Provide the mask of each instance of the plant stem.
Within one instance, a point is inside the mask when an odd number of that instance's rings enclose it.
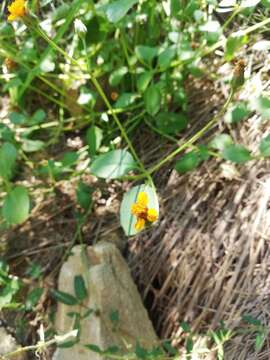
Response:
[[[5,359],[11,358],[19,354],[24,353],[30,351],[42,352],[43,350],[52,345],[55,344],[65,341],[69,338],[72,337],[76,337],[77,335],[76,331],[73,330],[66,334],[61,337],[57,337],[57,336],[50,340],[46,341],[40,341],[35,345],[28,346],[19,348],[14,351],[8,353],[4,355],[0,355],[0,359],[7,360]]]
[[[166,163],[170,161],[177,155],[182,151],[190,147],[211,129],[217,122],[220,117],[224,114],[230,103],[233,97],[234,93],[232,90],[228,98],[224,104],[221,110],[201,129],[193,136],[188,140],[168,155],[165,157],[157,164],[148,169],[148,173],[151,175],[153,173],[158,170]],[[139,180],[143,178],[145,174],[141,174],[139,175],[123,177],[126,179],[131,180]]]
[[[186,149],[191,145],[192,145],[200,138],[217,123],[218,119],[222,116],[228,107],[232,99],[233,95],[233,91],[232,90],[227,100],[220,111],[215,115],[213,119],[206,124],[206,125],[187,141],[174,151],[170,154],[164,158],[157,164],[152,167],[147,171],[151,174],[157,170],[163,165],[167,162],[173,159],[177,154]]]
[[[107,97],[105,93],[99,83],[97,79],[93,75],[91,71],[89,61],[85,61],[87,62],[87,67],[90,77],[91,81],[98,92],[109,111],[110,111],[113,118],[120,130],[122,135],[126,142],[134,158],[137,162],[141,171],[144,175],[144,177],[147,177],[150,183],[153,184],[151,177],[147,172],[139,158],[124,128],[116,114]],[[73,64],[77,66],[82,70],[83,70],[80,63],[72,57],[70,56],[44,33],[42,29],[36,24],[29,24],[32,25],[34,30],[56,50],[60,53]],[[83,44],[85,48],[86,53],[86,44],[83,40]]]

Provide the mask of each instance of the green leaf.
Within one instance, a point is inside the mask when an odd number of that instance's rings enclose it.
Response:
[[[228,146],[234,143],[230,135],[224,133],[216,136],[212,140],[209,144],[209,147],[215,149],[222,151]]]
[[[241,4],[240,5],[241,8],[255,7],[257,5],[262,1],[260,0],[242,0]]]
[[[63,18],[65,18],[70,10],[70,6],[66,3],[62,3],[64,4],[59,4],[51,14],[51,15],[53,22],[55,22]]]
[[[118,353],[120,350],[121,349],[117,346],[110,346],[103,352],[105,356],[106,355],[112,355]]]
[[[57,301],[70,306],[78,304],[78,302],[77,298],[70,294],[68,294],[68,293],[53,289],[51,292],[52,295]]]
[[[156,47],[152,47],[141,45],[139,45],[135,47],[135,53],[137,57],[142,63],[146,63],[147,65],[151,65],[154,58],[158,54],[158,50]]]
[[[14,132],[7,126],[3,124],[0,124],[0,139],[7,142],[11,142],[15,141]],[[0,170],[0,176],[1,174],[1,168]],[[1,153],[1,149],[0,151]]]
[[[17,151],[15,147],[10,143],[6,142],[8,143],[4,143],[0,149],[0,174],[4,179],[8,180],[12,177],[14,168],[15,166],[17,155]]]
[[[12,123],[16,125],[21,125],[26,123],[27,122],[27,118],[24,114],[16,112],[13,112],[9,114],[9,118]]]
[[[225,116],[225,121],[228,123],[233,123],[231,124],[237,123],[241,121],[247,117],[250,113],[250,110],[248,109],[247,104],[243,102],[240,102],[237,104],[231,109],[229,111]]]
[[[255,318],[251,315],[247,314],[243,314],[245,315],[242,315],[242,320],[245,321],[245,322],[255,326],[261,326],[261,322],[260,320]]]
[[[174,46],[170,46],[172,47],[169,47],[163,51],[162,51],[158,57],[158,65],[160,68],[160,69],[164,70],[168,68],[170,66],[171,62],[175,56],[176,52],[176,50]]]
[[[144,93],[147,88],[153,77],[153,75],[151,71],[146,71],[137,76],[137,87],[139,92]]]
[[[201,162],[201,158],[199,152],[195,151],[191,151],[183,156],[181,159],[176,162],[175,167],[176,171],[183,174],[190,171],[195,169],[200,163]]]
[[[110,319],[112,323],[114,326],[115,328],[119,323],[119,319],[120,319],[119,315],[119,311],[117,310],[111,310],[110,313]]]
[[[69,151],[65,153],[61,161],[63,167],[70,167],[74,165],[77,161],[79,157],[78,153],[73,151]]]
[[[149,114],[153,116],[157,114],[160,109],[161,103],[161,96],[159,88],[155,85],[151,85],[146,91],[144,95],[144,100],[146,108],[146,110]]]
[[[184,332],[187,333],[191,333],[191,329],[190,325],[186,322],[185,321],[181,321],[180,325]]]
[[[34,263],[30,263],[25,273],[33,279],[37,279],[42,275],[43,269],[41,265],[37,263],[33,262]]]
[[[4,200],[2,211],[3,216],[7,222],[7,223],[12,224],[20,224],[24,222],[28,218],[29,214],[30,206],[30,202],[28,192],[26,188],[22,186],[17,186],[10,191],[6,196]]]
[[[133,104],[136,100],[138,96],[137,94],[131,93],[124,93],[120,95],[116,102],[114,106],[114,108],[124,108],[129,106]]]
[[[256,111],[259,112],[264,120],[269,119],[270,119],[270,98],[262,96],[261,96],[257,98],[254,103]]]
[[[7,281],[8,282],[4,284],[5,286],[1,288],[0,295],[0,311],[4,308],[15,308],[19,305],[15,303],[12,303],[13,296],[19,291],[20,287],[20,280],[16,277],[9,277]]]
[[[43,147],[44,149],[45,144],[44,142],[39,140],[23,139],[23,142],[22,147],[23,151],[28,152],[33,152],[40,151]]]
[[[99,347],[99,346],[92,344],[88,344],[84,346],[86,347],[86,348],[96,353],[103,354],[103,352]]]
[[[138,1],[139,0],[118,0],[113,2],[107,6],[105,12],[107,17],[110,22],[115,23],[121,20],[127,13]]]
[[[225,159],[235,163],[242,164],[250,160],[252,160],[252,157],[249,151],[244,146],[236,144],[233,144],[226,146],[222,152],[222,154],[224,158]]]
[[[167,351],[169,355],[176,356],[178,353],[177,349],[173,347],[170,341],[167,340],[163,342],[163,346],[166,351],[166,353]]]
[[[204,24],[199,27],[200,31],[204,32],[205,36],[206,39],[208,43],[213,43],[217,42],[222,32],[222,29],[219,22],[215,20],[209,20]]]
[[[104,154],[100,155],[95,159],[90,167],[90,171],[96,176],[102,178],[111,179],[115,179],[121,177],[125,175],[130,171],[137,167],[136,163],[132,156],[128,151],[124,150],[114,150]]]
[[[43,293],[44,289],[42,288],[35,288],[28,294],[26,299],[25,306],[26,310],[30,310],[34,308],[38,303]]]
[[[84,183],[80,181],[76,190],[77,201],[78,203],[83,209],[88,210],[92,203],[92,196],[93,190],[91,187]]]
[[[80,275],[76,275],[74,279],[74,288],[77,299],[81,302],[82,301],[86,298],[88,294],[83,277]]]
[[[135,353],[138,358],[138,359],[145,360],[147,359],[147,355],[148,355],[147,351],[142,347],[141,346],[139,342],[136,343]]]
[[[103,132],[99,127],[95,126],[91,126],[87,131],[86,136],[86,140],[88,147],[89,154],[92,156],[94,156],[99,148],[100,148],[103,137]]]
[[[263,333],[259,333],[256,335],[255,344],[255,349],[256,351],[260,351],[261,350],[263,345],[266,338],[265,334]]]
[[[186,347],[187,353],[191,353],[193,349],[193,341],[191,337],[188,337],[186,341]]]
[[[263,3],[261,4],[267,8],[270,8],[270,0],[262,0],[261,2]]]
[[[110,85],[114,87],[118,85],[126,74],[128,73],[128,68],[125,66],[122,67],[112,72],[109,78],[109,81]]]
[[[269,157],[270,155],[270,135],[268,135],[262,139],[260,143],[259,149],[262,156]]]
[[[120,222],[127,236],[131,236],[136,234],[139,232],[135,228],[136,218],[131,212],[131,206],[135,203],[140,192],[146,192],[148,196],[148,208],[154,208],[159,215],[159,205],[158,198],[156,192],[154,188],[147,185],[140,185],[131,188],[124,196],[121,204],[120,211]]]
[[[182,113],[170,113],[163,112],[159,114],[158,114],[156,118],[155,117],[156,125],[163,133],[168,134],[176,134],[183,130],[187,128],[188,122],[188,118]]]
[[[33,115],[30,120],[30,124],[32,125],[36,125],[42,123],[46,116],[46,114],[44,110],[42,109],[38,109]]]
[[[227,38],[225,49],[225,59],[226,61],[230,61],[234,58],[235,54],[243,45],[247,43],[248,39],[247,35],[232,34],[228,39]]]

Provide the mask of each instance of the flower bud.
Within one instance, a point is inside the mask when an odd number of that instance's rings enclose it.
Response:
[[[87,28],[84,23],[80,20],[79,19],[75,19],[74,24],[75,31],[80,37],[84,37],[87,32]]]

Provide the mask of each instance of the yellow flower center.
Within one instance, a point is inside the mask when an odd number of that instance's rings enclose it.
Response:
[[[25,0],[16,0],[12,2],[10,6],[8,6],[8,10],[10,14],[8,17],[8,20],[11,21],[15,20],[24,16],[25,16],[26,13]]]
[[[138,195],[136,203],[132,204],[131,209],[132,214],[137,217],[137,221],[135,225],[135,229],[138,231],[142,230],[145,226],[146,222],[150,222],[151,223],[155,222],[158,218],[158,214],[156,210],[152,208],[149,209],[147,205],[148,205],[148,197],[146,193],[141,191]]]

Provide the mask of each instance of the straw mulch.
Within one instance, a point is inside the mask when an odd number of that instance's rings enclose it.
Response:
[[[176,344],[182,345],[180,325],[180,321],[187,321],[197,336],[217,327],[222,320],[229,329],[248,328],[242,320],[243,314],[249,314],[258,319],[266,326],[270,322],[270,253],[269,249],[270,235],[270,169],[268,160],[252,161],[242,166],[232,167],[220,160],[215,159],[206,162],[198,169],[186,175],[179,175],[169,166],[155,175],[161,203],[161,217],[158,225],[131,240],[129,261],[151,315],[152,319],[161,338],[174,338]],[[205,121],[209,120],[220,103],[215,104],[218,97],[222,101],[222,94],[212,87],[204,86],[202,80],[189,85],[189,91],[191,95],[191,106],[192,132],[201,127]],[[219,130],[231,134],[235,141],[248,147],[252,150],[257,149],[260,139],[267,134],[268,123],[253,113],[247,121],[231,128],[225,125],[220,118]],[[260,353],[254,350],[255,334],[249,331],[244,335],[236,335],[226,344],[225,359],[270,359],[269,342],[267,338]],[[268,68],[262,64],[255,73],[264,80]],[[151,155],[156,158],[165,150],[160,143]],[[216,359],[216,353],[211,353],[197,358],[204,359]],[[239,96],[246,97],[251,85],[249,83]],[[267,81],[263,87],[268,87]]]

